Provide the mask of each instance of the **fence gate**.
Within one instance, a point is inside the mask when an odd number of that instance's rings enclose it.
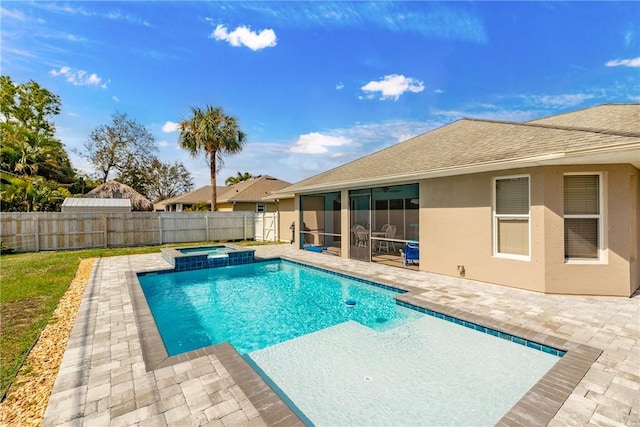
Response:
[[[277,213],[273,212],[268,213],[260,213],[256,214],[255,219],[255,241],[277,241]]]

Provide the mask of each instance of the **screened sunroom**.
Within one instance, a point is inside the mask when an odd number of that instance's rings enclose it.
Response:
[[[371,262],[377,262],[399,266],[403,265],[402,252],[408,242],[417,242],[419,233],[419,184],[412,184],[349,190],[345,192],[335,192],[304,195],[300,196],[300,221],[299,240],[301,248],[339,254],[348,247],[348,258]],[[347,209],[348,216],[342,217],[343,202]],[[343,245],[343,239],[347,239],[347,244]],[[413,265],[417,265],[418,261],[414,260]]]

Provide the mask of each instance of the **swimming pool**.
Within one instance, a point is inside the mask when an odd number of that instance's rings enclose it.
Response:
[[[242,354],[257,350],[350,320],[354,320],[377,330],[385,330],[422,316],[416,311],[397,305],[393,297],[398,291],[365,285],[357,280],[279,260],[241,265],[231,268],[204,269],[167,274],[141,275],[139,280],[169,355],[174,355],[210,345],[228,341]]]
[[[140,275],[139,279],[169,354],[175,354],[228,340],[271,381],[308,421],[317,425],[409,424],[468,425],[493,425],[559,360],[558,356],[534,350],[488,333],[480,333],[471,325],[456,324],[452,319],[437,318],[436,313],[423,314],[394,303],[394,291],[370,286],[360,281],[283,261],[270,261],[242,266],[166,274]],[[245,338],[236,343],[232,331]],[[165,306],[166,314],[159,314],[158,308]]]

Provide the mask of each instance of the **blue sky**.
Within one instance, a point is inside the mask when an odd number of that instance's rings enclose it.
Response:
[[[90,173],[92,167],[71,151],[82,147],[94,127],[109,123],[113,112],[125,113],[148,128],[156,136],[162,161],[183,161],[198,186],[210,183],[204,158],[192,159],[178,147],[175,123],[189,116],[190,107],[211,104],[236,117],[249,138],[242,154],[227,158],[218,176],[219,184],[238,171],[269,175],[295,182],[464,117],[522,121],[610,102],[640,102],[640,2],[330,2],[326,1],[274,2],[93,1],[44,2],[2,1],[1,8],[1,71],[19,84],[32,79],[62,98],[62,114],[55,119],[58,135],[66,147],[76,168]]]

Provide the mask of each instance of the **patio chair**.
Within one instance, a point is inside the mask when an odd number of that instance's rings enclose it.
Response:
[[[391,239],[395,238],[397,227],[391,224],[386,224],[386,229],[383,225],[383,229],[385,232],[384,239]],[[395,246],[395,242],[390,241],[386,240],[379,241],[379,250],[385,249],[386,252],[389,252],[390,245],[395,253],[396,248]]]
[[[416,265],[416,263],[419,259],[419,246],[418,242],[413,241],[406,243],[404,251],[401,248],[400,251],[402,258],[403,264],[406,268],[409,264]]]
[[[368,233],[365,227],[359,224],[354,226],[352,230],[354,234],[355,240],[355,246],[358,247],[366,247],[368,246],[367,241],[368,243]]]

